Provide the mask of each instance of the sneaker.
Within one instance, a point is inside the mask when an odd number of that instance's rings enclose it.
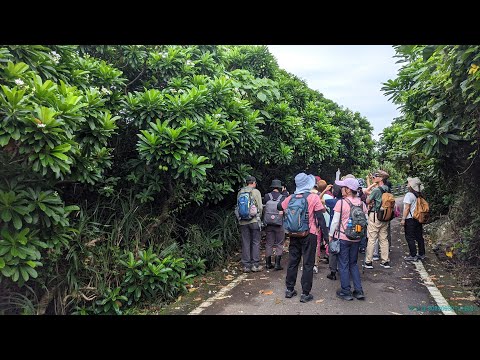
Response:
[[[263,269],[264,268],[260,265],[253,265],[251,271],[254,272],[261,272]]]
[[[243,268],[243,273],[250,273],[252,270],[250,268],[246,267]]]
[[[313,268],[313,273],[318,274],[318,267],[315,265]]]
[[[285,298],[292,298],[292,297],[297,295],[297,291],[293,289],[294,290],[291,290],[287,289],[285,294]]]
[[[385,262],[380,264],[382,267],[387,268],[391,268],[391,267],[388,261]]]
[[[364,267],[368,269],[373,269],[374,267],[373,268],[373,263],[371,262],[365,262]]]
[[[426,255],[417,255],[416,259],[417,258],[419,260],[424,260],[426,257]]]
[[[329,273],[326,277],[331,280],[336,280],[336,273],[331,271],[330,274]]]
[[[352,294],[353,296],[354,297],[359,300],[365,300],[365,296],[363,292],[364,291],[360,291],[354,290]]]
[[[350,301],[354,299],[353,298],[350,294],[346,294],[341,291],[342,290],[337,290],[336,294],[337,296],[338,297],[344,300]]]
[[[408,255],[410,256],[406,256],[402,259],[404,259],[404,261],[417,261],[417,256],[412,256]]]
[[[372,260],[375,261],[381,260],[380,259],[379,255],[373,255],[373,256]]]
[[[305,303],[310,301],[313,300],[313,295],[311,294],[302,294],[300,300],[300,302]]]
[[[365,248],[360,248],[359,251],[359,253],[364,254],[365,254],[366,250]]]

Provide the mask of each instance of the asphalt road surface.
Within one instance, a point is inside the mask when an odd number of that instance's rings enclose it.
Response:
[[[300,303],[301,286],[300,282],[301,274],[300,267],[297,277],[296,289],[299,295],[289,299],[285,298],[285,277],[289,254],[285,252],[282,262],[284,270],[278,271],[266,270],[256,273],[250,273],[231,290],[228,295],[215,300],[200,313],[204,315],[213,315],[217,314],[228,315],[305,315],[356,315],[360,314],[379,315],[401,315],[442,314],[431,307],[437,305],[422,280],[414,265],[403,261],[403,256],[407,254],[407,248],[398,218],[392,221],[392,249],[390,253],[390,269],[381,268],[379,261],[374,261],[374,269],[365,269],[363,275],[361,266],[364,255],[360,253],[358,263],[361,274],[362,284],[366,298],[363,302],[356,299],[352,301],[346,301],[336,297],[336,290],[340,288],[339,274],[334,282],[325,277],[329,273],[328,264],[320,263],[318,274],[314,274],[313,285],[311,293],[315,298],[307,303]],[[436,256],[427,249],[427,259],[423,262],[428,264],[429,258]],[[400,206],[402,198],[397,198],[397,202]]]

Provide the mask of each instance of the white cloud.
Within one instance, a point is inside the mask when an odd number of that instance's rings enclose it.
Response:
[[[383,128],[389,125],[394,118],[400,115],[394,104],[390,103],[380,90],[383,82],[395,78],[400,65],[395,63],[393,56],[395,52],[392,46],[380,45],[272,45],[268,48],[276,58],[280,67],[306,81],[309,87],[319,91],[327,98],[366,117],[374,128],[373,134],[376,139]]]

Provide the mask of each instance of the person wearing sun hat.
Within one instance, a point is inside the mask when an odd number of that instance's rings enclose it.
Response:
[[[304,303],[313,300],[313,296],[310,292],[312,287],[313,279],[313,270],[315,259],[316,247],[318,228],[318,219],[323,216],[325,209],[318,195],[310,193],[315,184],[315,177],[302,172],[295,176],[295,180],[296,188],[294,193],[278,204],[277,209],[284,212],[288,207],[289,203],[293,197],[298,198],[305,197],[307,202],[308,224],[308,234],[304,237],[299,237],[291,238],[289,246],[289,259],[286,277],[286,288],[285,298],[291,298],[297,294],[295,287],[300,260],[303,256],[303,270],[301,279],[302,293],[300,301]],[[288,217],[287,212],[284,216]]]
[[[408,186],[408,191],[403,199],[404,207],[401,223],[404,227],[406,240],[409,248],[409,256],[404,257],[404,261],[416,261],[419,259],[423,260],[425,257],[425,244],[423,236],[423,226],[417,219],[413,218],[413,214],[415,211],[417,203],[417,197],[421,195],[424,187],[420,179],[417,177],[412,178],[408,176],[407,180]],[[418,256],[417,253],[417,248],[416,244],[418,244]]]
[[[283,187],[280,179],[274,179],[271,183],[270,188],[273,190],[265,195],[263,200],[264,208],[264,221],[266,225],[265,261],[265,265],[266,269],[282,270],[281,261],[285,237],[285,234],[282,222],[283,220],[283,213],[280,213],[277,208],[277,204],[287,197],[281,194],[281,192]],[[272,264],[272,256],[274,246],[275,248],[275,265]]]
[[[242,242],[242,250],[241,261],[243,265],[243,272],[245,273],[262,271],[263,267],[259,264],[260,258],[261,227],[260,220],[262,215],[263,209],[262,197],[260,191],[256,187],[257,185],[256,178],[252,176],[248,176],[245,180],[246,186],[240,189],[237,195],[237,201],[241,193],[247,192],[251,193],[251,196],[257,208],[258,215],[250,220],[239,220],[239,225]]]
[[[354,297],[360,300],[364,300],[365,298],[361,282],[359,269],[357,263],[360,239],[356,240],[349,239],[345,233],[350,217],[350,210],[353,205],[361,207],[365,215],[365,225],[366,221],[367,208],[358,195],[359,183],[356,178],[346,178],[343,180],[336,180],[334,183],[341,187],[342,195],[342,199],[337,202],[334,208],[334,215],[329,234],[331,242],[334,238],[340,240],[340,251],[338,255],[338,267],[340,276],[341,288],[336,293],[338,297],[344,300],[353,300]],[[351,291],[350,279],[353,281],[354,291]]]
[[[381,170],[377,170],[372,176],[373,180],[373,184],[368,187],[364,192],[368,195],[367,200],[367,205],[371,205],[368,218],[367,235],[368,240],[366,252],[365,264],[365,268],[369,269],[373,269],[373,256],[375,244],[375,239],[379,238],[381,262],[380,265],[385,268],[391,268],[389,258],[388,233],[388,222],[381,221],[377,218],[376,213],[380,208],[382,200],[382,190],[387,193],[389,188],[385,185],[385,181],[389,178],[389,174],[385,171]]]

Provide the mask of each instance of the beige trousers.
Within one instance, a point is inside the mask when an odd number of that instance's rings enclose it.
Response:
[[[388,229],[389,222],[383,222],[378,220],[375,213],[371,212],[368,218],[368,225],[367,229],[368,237],[368,242],[366,252],[366,262],[372,262],[374,250],[375,241],[378,237],[380,246],[381,258],[382,263],[389,261]]]

